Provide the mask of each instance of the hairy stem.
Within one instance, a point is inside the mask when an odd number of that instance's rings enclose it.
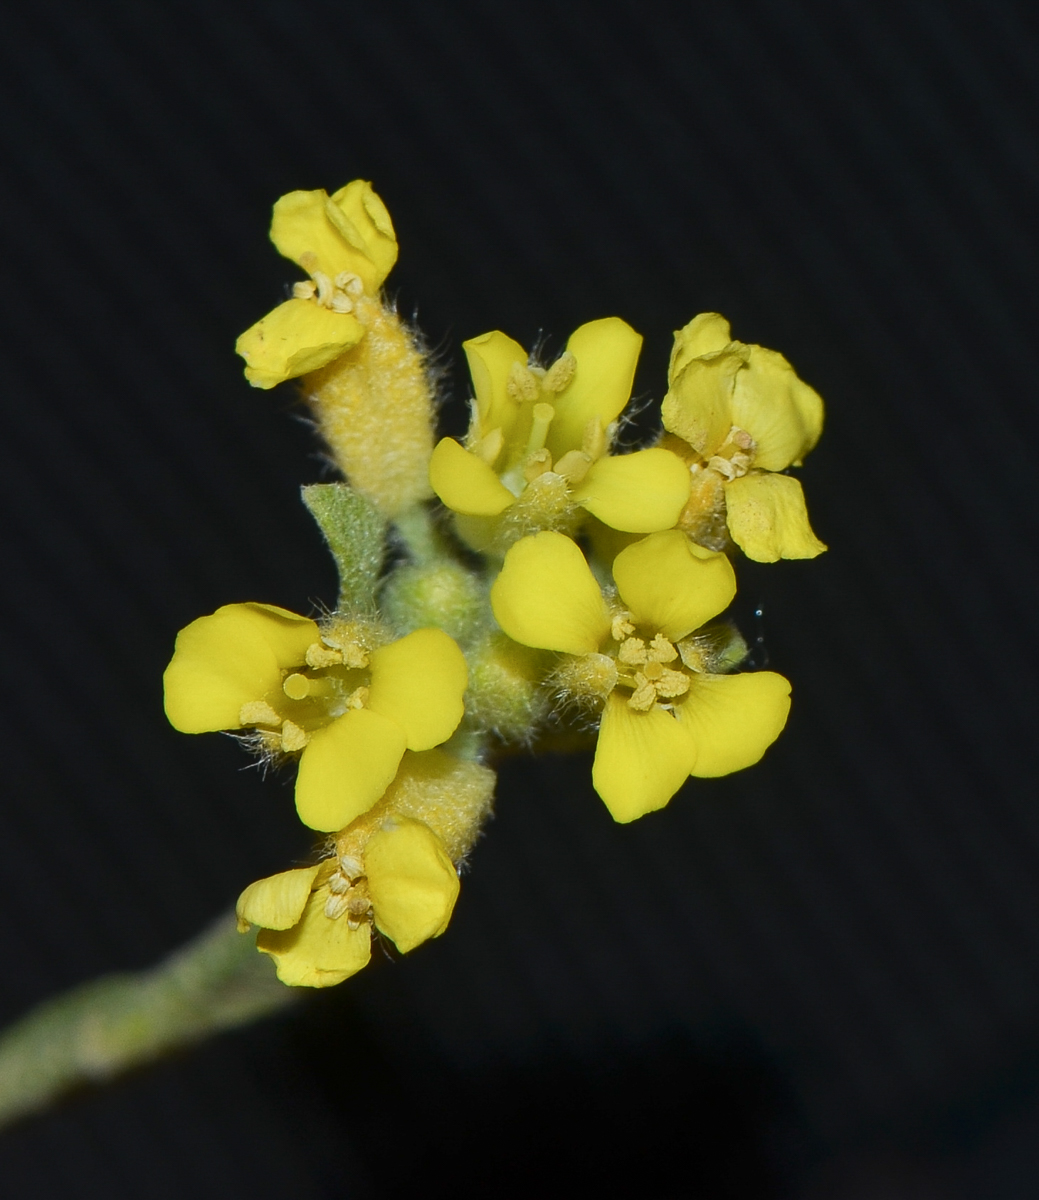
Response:
[[[159,965],[144,971],[109,975],[75,988],[37,1008],[0,1034],[0,1126],[42,1109],[75,1087],[99,1082],[224,1029],[241,1025],[291,1004],[297,993],[277,982],[271,960],[255,951],[255,937],[237,933],[234,915],[229,913]]]

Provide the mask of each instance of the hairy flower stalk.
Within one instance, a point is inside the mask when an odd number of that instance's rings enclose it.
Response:
[[[298,988],[336,986],[368,965],[375,935],[406,955],[446,932],[460,894],[460,878],[491,811],[498,755],[596,731],[590,782],[618,823],[667,806],[689,778],[723,775],[755,764],[782,732],[789,709],[790,683],[779,673],[745,669],[745,645],[729,616],[740,553],[761,562],[814,557],[825,548],[810,528],[800,484],[788,473],[816,445],[822,428],[822,400],[778,353],[732,340],[724,318],[702,313],[676,334],[656,443],[622,452],[616,443],[643,339],[618,316],[581,324],[555,362],[539,363],[503,332],[484,333],[465,342],[474,389],[468,435],[434,443],[435,401],[419,337],[405,326],[380,291],[399,249],[389,212],[367,182],[357,180],[335,192],[293,191],[275,203],[270,239],[306,274],[285,300],[238,339],[248,381],[262,390],[296,379],[343,481],[306,486],[302,495],[339,567],[336,603],[316,618],[262,602],[228,604],[182,629],[164,678],[166,715],[184,733],[232,731],[253,754],[295,774],[294,802],[301,823],[316,834],[311,860],[250,883],[240,879],[236,916],[149,973],[100,981],[40,1009],[0,1038],[0,1121],[34,1110],[64,1089],[109,1075],[173,1046],[273,1010]]]

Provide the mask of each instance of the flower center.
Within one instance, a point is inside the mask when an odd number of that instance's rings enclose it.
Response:
[[[635,711],[648,711],[658,704],[665,708],[671,707],[668,702],[686,693],[690,686],[690,679],[685,670],[667,666],[680,658],[679,651],[673,642],[658,631],[649,642],[637,636],[629,614],[620,614],[613,619],[611,634],[617,644],[618,685],[633,689],[627,703]]]
[[[746,475],[752,464],[756,450],[756,443],[748,432],[734,425],[731,429],[725,441],[707,461],[706,465],[719,473],[728,481]]]
[[[341,272],[332,279],[325,273],[318,269],[316,256],[304,253],[301,257],[301,263],[311,276],[311,280],[294,283],[292,291],[294,298],[314,300],[318,305],[338,313],[348,314],[354,310],[354,302],[363,292],[363,283],[359,276],[350,272]]]
[[[324,907],[324,915],[331,920],[337,920],[345,916],[350,929],[359,928],[362,924],[371,922],[373,914],[371,901],[369,897],[367,881],[360,861],[352,856],[342,855],[338,858],[336,871],[327,882],[329,894]]]
[[[305,663],[295,669],[283,671],[281,686],[261,700],[242,705],[239,715],[241,726],[254,726],[267,751],[288,753],[303,750],[312,734],[351,709],[364,707],[369,693],[368,652],[359,642],[338,637],[331,630],[307,649]]]
[[[607,447],[606,433],[597,417],[589,421],[584,431],[581,447],[567,450],[554,461],[546,444],[551,424],[556,415],[555,403],[573,380],[577,366],[574,354],[566,350],[548,369],[514,363],[506,382],[506,388],[511,398],[522,407],[518,428],[528,430],[520,457],[501,475],[502,483],[518,497],[528,484],[549,472],[562,476],[569,485],[575,485],[583,479],[593,462],[602,457]],[[478,451],[491,462],[503,446],[500,431],[494,430],[483,438]]]

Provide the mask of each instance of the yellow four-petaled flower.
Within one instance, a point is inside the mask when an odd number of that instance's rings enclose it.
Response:
[[[527,646],[561,652],[571,660],[560,677],[604,702],[593,769],[593,784],[616,820],[626,822],[665,805],[688,776],[720,776],[756,763],[783,729],[789,710],[789,683],[780,675],[766,671],[733,675],[709,673],[690,635],[729,606],[735,592],[734,572],[725,556],[698,550],[681,531],[658,532],[624,549],[612,563],[618,599],[611,608],[576,543],[551,530],[520,540],[509,551],[491,593],[493,611],[504,632]]]
[[[671,436],[662,441],[691,464],[692,494],[679,525],[708,548],[723,549],[729,536],[749,558],[762,562],[814,557],[827,548],[811,530],[800,482],[779,472],[799,463],[821,437],[824,404],[816,391],[799,379],[785,357],[766,348],[731,340],[729,323],[717,313],[702,313],[676,334],[669,372],[669,390],[662,404],[663,424]]]
[[[498,331],[464,342],[475,391],[471,424],[465,447],[449,437],[439,441],[430,464],[430,481],[439,498],[456,513],[472,519],[461,528],[474,544],[491,544],[493,526],[518,505],[530,510],[529,521],[533,526],[565,527],[579,507],[616,529],[640,533],[667,528],[675,524],[689,494],[689,474],[663,449],[648,449],[621,456],[608,454],[618,418],[629,398],[642,338],[620,318],[607,318],[582,325],[571,337],[563,354],[547,369],[530,365],[527,352],[515,340]]]
[[[301,754],[295,792],[298,815],[312,830],[338,831],[374,804],[393,780],[406,749],[424,751],[447,741],[462,719],[468,669],[461,651],[449,636],[436,628],[419,629],[398,640],[388,640],[366,623],[332,620],[323,625],[275,606],[249,603],[228,605],[191,623],[178,636],[174,656],[164,675],[166,713],[176,729],[189,733],[254,728],[264,749]]]

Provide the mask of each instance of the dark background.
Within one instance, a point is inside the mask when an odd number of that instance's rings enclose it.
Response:
[[[250,881],[306,854],[287,777],[262,781],[229,739],[181,737],[162,718],[160,677],[179,627],[226,602],[257,599],[304,611],[333,596],[334,574],[297,494],[324,471],[289,386],[268,394],[246,386],[232,344],[298,274],[265,240],[271,204],[282,192],[370,178],[391,209],[403,251],[390,288],[452,370],[446,428],[462,429],[467,385],[458,343],[492,327],[558,347],[581,321],[618,313],[646,336],[637,392],[659,400],[673,331],[702,309],[726,313],[737,337],[781,350],[828,401],[828,431],[802,473],[815,529],[833,548],[819,561],[743,570],[741,596],[760,604],[769,662],[795,683],[791,725],[760,767],[728,779],[691,783],[665,811],[615,827],[591,789],[586,759],[510,763],[448,935],[398,964],[386,960],[295,1013],[225,1037],[10,1131],[0,1139],[0,1194],[21,1197],[351,1197],[539,1194],[559,1189],[616,1197],[1031,1198],[1039,1170],[1039,811],[1034,783],[1036,607],[1036,33],[1021,5],[740,0],[736,3],[387,3],[40,0],[5,17],[2,60],[3,223],[3,768],[0,846],[4,1020],[98,972],[147,966],[198,931]]]

